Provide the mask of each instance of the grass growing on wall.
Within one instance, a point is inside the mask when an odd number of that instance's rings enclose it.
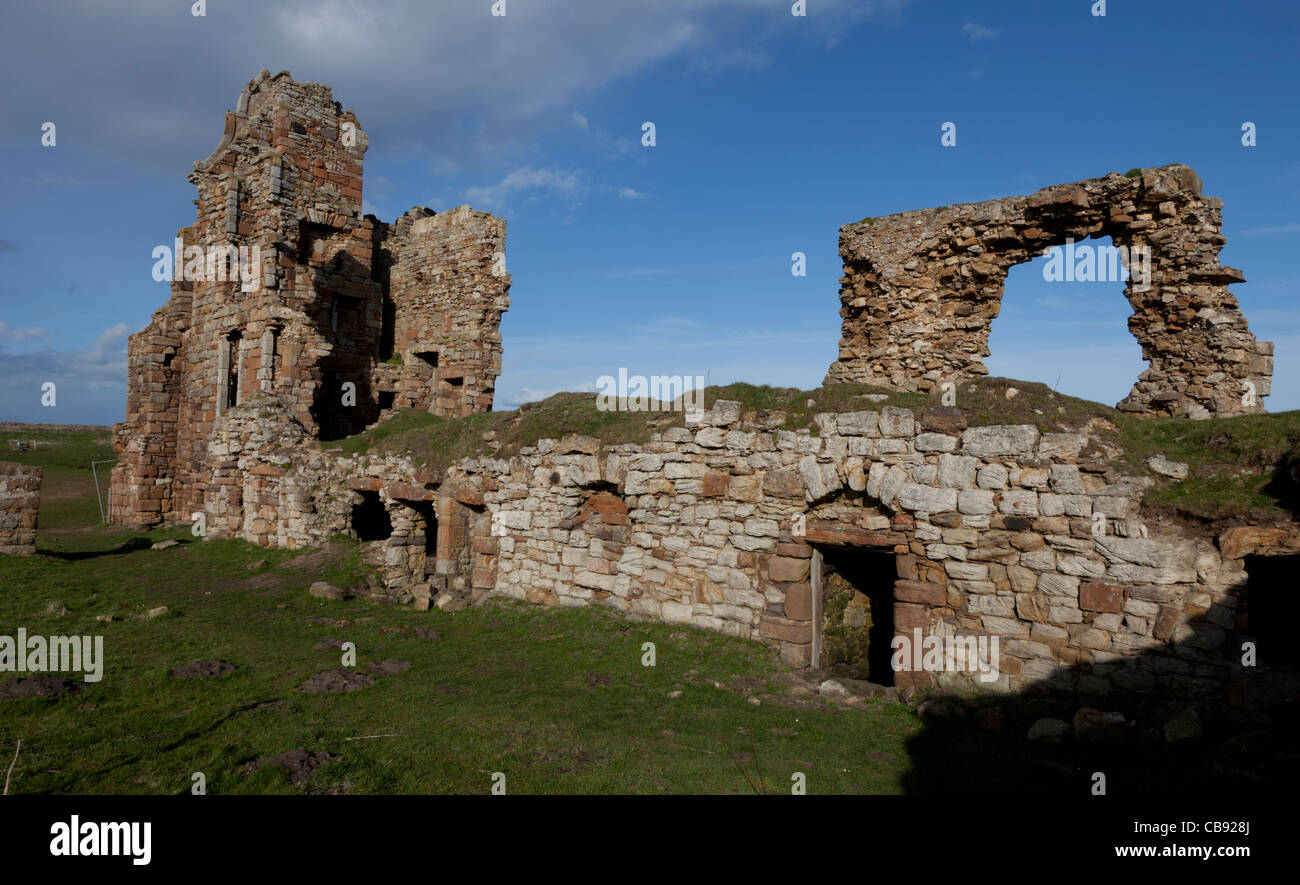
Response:
[[[1300,411],[1205,420],[1138,418],[1101,404],[1057,393],[1045,384],[995,377],[960,382],[955,392],[957,404],[970,426],[1034,423],[1043,433],[1088,431],[1096,440],[1118,452],[1112,462],[1134,476],[1150,475],[1156,482],[1144,499],[1150,509],[1178,512],[1198,519],[1288,519],[1293,511],[1287,500],[1286,482],[1279,479],[1279,464],[1300,462]],[[509,457],[542,438],[559,438],[571,434],[597,436],[607,445],[648,442],[653,433],[685,425],[682,411],[601,411],[592,393],[561,393],[514,410],[446,420],[418,410],[407,410],[356,436],[329,445],[345,452],[406,453],[439,471],[465,457]],[[912,409],[917,416],[926,405],[940,405],[941,394],[908,393],[860,384],[835,384],[809,390],[739,383],[705,388],[704,401],[707,408],[720,399],[739,401],[747,411],[775,416],[780,429],[817,431],[813,416],[819,413],[880,409],[887,405]],[[1189,464],[1189,477],[1179,482],[1151,471],[1145,461],[1156,455]],[[1094,445],[1083,453],[1086,459],[1104,453]]]

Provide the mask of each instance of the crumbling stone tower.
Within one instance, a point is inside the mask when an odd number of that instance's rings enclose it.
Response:
[[[220,419],[254,391],[268,391],[290,403],[297,422],[316,439],[335,439],[362,430],[389,408],[421,408],[445,417],[490,411],[501,364],[500,317],[509,304],[510,279],[504,268],[505,220],[463,206],[442,214],[417,207],[390,225],[361,214],[363,156],[369,143],[354,114],[333,101],[330,87],[264,71],[244,88],[215,151],[188,175],[198,191],[196,224],[180,230],[170,299],[129,342],[127,417],[113,432],[119,461],[113,472],[110,508],[112,521],[145,527],[203,509],[204,493],[217,467],[207,455],[209,438]]]
[[[1227,284],[1245,281],[1242,272],[1219,263],[1222,200],[1202,194],[1201,182],[1191,168],[1176,164],[1048,187],[1031,195],[894,214],[846,225],[840,230],[842,326],[839,357],[831,366],[825,381],[873,383],[900,389],[928,391],[944,383],[988,374],[980,358],[986,355],[991,322],[998,314],[1008,269],[1070,239],[1109,238],[1120,250],[1143,249],[1150,255],[1149,280],[1137,287],[1131,279],[1124,291],[1134,310],[1128,324],[1149,364],[1118,409],[1141,415],[1203,418],[1265,412],[1259,400],[1270,393],[1274,345],[1256,340]]]

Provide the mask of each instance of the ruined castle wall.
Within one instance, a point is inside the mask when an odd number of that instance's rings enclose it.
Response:
[[[36,538],[41,485],[43,476],[43,468],[10,462],[0,462],[0,554],[19,555],[30,555],[36,553]]]
[[[394,385],[396,408],[420,408],[451,418],[491,410],[496,378],[501,372],[502,348],[499,326],[502,313],[508,308],[510,279],[504,268],[506,221],[462,206],[439,215],[416,209],[399,219],[382,245],[390,260],[389,288],[394,305],[394,351],[401,355],[402,366]]]
[[[492,594],[563,607],[601,603],[641,618],[695,626],[764,642],[795,667],[812,665],[818,552],[847,548],[894,556],[893,621],[898,635],[999,637],[1001,676],[987,685],[974,672],[898,673],[898,685],[1013,690],[1037,683],[1101,694],[1113,690],[1189,693],[1212,689],[1230,670],[1219,652],[1234,630],[1237,596],[1246,580],[1239,552],[1221,552],[1208,540],[1157,527],[1144,538],[1137,508],[1145,479],[1107,476],[1104,465],[1084,460],[1085,435],[1041,433],[1031,425],[966,428],[957,410],[881,410],[817,416],[818,433],[742,429],[736,403],[719,403],[694,427],[668,429],[648,444],[607,447],[587,436],[542,441],[511,459],[466,459],[438,477],[400,456],[346,456],[320,450],[291,419],[289,409],[263,396],[234,411],[219,428],[212,454],[229,466],[229,490],[214,482],[207,501],[210,534],[293,548],[322,544],[334,533],[353,533],[353,509],[367,492],[377,495],[391,518],[392,536],[365,546],[366,558],[381,570],[384,593],[401,601],[456,599],[472,604]],[[436,519],[436,552],[425,553],[429,517]]]
[[[943,383],[983,375],[991,321],[998,315],[1008,269],[1070,239],[1109,238],[1119,249],[1150,249],[1149,289],[1130,279],[1124,292],[1134,310],[1128,324],[1150,365],[1118,408],[1137,414],[1205,417],[1264,412],[1258,398],[1269,394],[1273,367],[1271,343],[1256,341],[1227,285],[1245,280],[1239,271],[1220,265],[1222,201],[1201,194],[1201,182],[1190,168],[1174,165],[1127,177],[1119,174],[1046,188],[1032,195],[895,214],[846,225],[840,230],[840,250],[844,263],[841,292],[843,327],[838,356],[825,381],[873,383],[900,389],[930,391]]]
[[[382,394],[404,384],[410,404],[458,415],[489,409],[500,362],[499,317],[508,304],[508,279],[491,275],[492,256],[504,251],[504,222],[466,208],[425,220],[409,219],[400,236],[387,243],[388,226],[361,215],[363,155],[369,144],[354,115],[334,102],[329,87],[262,72],[242,93],[217,149],[189,175],[198,192],[196,224],[181,230],[171,300],[128,345],[128,419],[114,430],[119,460],[113,472],[111,520],[144,527],[204,510],[208,487],[223,469],[209,452],[210,437],[223,414],[260,390],[283,399],[308,436],[329,440],[351,435],[374,423],[385,405]],[[388,364],[398,318],[422,337],[421,346],[447,355],[441,378],[401,378],[401,370]],[[221,249],[236,257],[235,265],[204,260]],[[397,266],[398,292],[385,290],[392,265]],[[437,327],[424,328],[426,314],[436,315]],[[446,268],[422,265],[445,260]]]

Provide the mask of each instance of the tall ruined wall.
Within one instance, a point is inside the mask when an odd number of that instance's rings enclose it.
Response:
[[[390,516],[392,535],[366,547],[368,559],[382,569],[386,594],[408,602],[465,605],[495,594],[550,605],[604,604],[638,617],[692,625],[765,642],[793,666],[813,665],[821,559],[843,550],[884,554],[893,558],[892,620],[898,636],[999,637],[999,679],[984,684],[975,672],[899,672],[898,685],[1017,690],[1036,683],[1100,694],[1112,690],[1194,693],[1213,690],[1235,671],[1222,652],[1235,632],[1248,545],[1154,526],[1146,538],[1137,513],[1144,478],[1111,475],[1104,463],[1084,460],[1085,434],[1042,432],[1030,425],[969,428],[955,409],[868,411],[817,416],[818,434],[741,427],[739,405],[720,401],[695,428],[671,428],[646,445],[605,446],[589,436],[542,441],[511,459],[467,459],[437,478],[403,457],[344,457],[320,451],[280,406],[255,415],[264,397],[232,413],[215,446],[240,492],[208,497],[209,531],[278,546],[319,544],[336,532],[353,532],[364,493],[374,494]]]
[[[1264,412],[1257,398],[1269,394],[1273,367],[1271,343],[1256,341],[1227,285],[1245,280],[1239,271],[1220,265],[1222,200],[1201,195],[1201,182],[1188,166],[1172,165],[1128,177],[1118,174],[1045,188],[1032,195],[899,213],[843,226],[839,236],[844,267],[841,288],[843,327],[838,360],[832,364],[825,381],[875,383],[900,389],[930,391],[942,383],[983,375],[990,323],[998,314],[1008,269],[1070,239],[1110,238],[1119,249],[1150,249],[1149,289],[1129,281],[1124,292],[1134,310],[1128,324],[1150,365],[1118,408],[1138,414],[1204,417]]]
[[[43,476],[43,468],[10,462],[0,462],[0,554],[27,555],[36,553],[36,538],[41,485]]]
[[[171,299],[128,344],[128,416],[113,434],[119,458],[111,483],[110,512],[113,522],[147,526],[203,509],[207,488],[220,464],[209,454],[209,437],[221,416],[256,391],[272,392],[285,401],[308,436],[333,440],[362,430],[393,404],[398,387],[409,392],[404,404],[457,415],[489,410],[500,363],[499,318],[508,305],[508,279],[491,274],[492,255],[504,252],[504,221],[464,208],[425,219],[390,238],[390,227],[361,214],[363,156],[369,144],[353,113],[342,109],[327,85],[295,82],[286,71],[271,77],[265,70],[243,90],[217,149],[188,176],[198,192],[196,223],[180,231]],[[400,324],[421,330],[421,347],[449,355],[443,378],[406,376],[390,363]],[[220,260],[224,251],[243,260],[233,268]],[[390,269],[397,268],[397,291],[389,291]]]
[[[394,350],[403,360],[393,383],[396,408],[422,408],[450,418],[491,410],[496,378],[501,372],[502,346],[499,328],[502,313],[508,308],[510,279],[504,268],[505,220],[463,206],[437,215],[424,208],[410,211],[396,222],[381,242],[389,267],[388,284],[394,306]]]

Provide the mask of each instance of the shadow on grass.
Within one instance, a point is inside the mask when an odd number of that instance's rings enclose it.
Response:
[[[79,561],[110,556],[124,555],[151,548],[156,541],[146,536],[135,536],[122,541],[107,549],[85,550],[61,550],[45,548],[38,545],[37,553],[47,557],[67,561]],[[190,540],[172,539],[177,541],[178,546],[189,546]],[[109,543],[111,539],[106,539],[104,543]]]
[[[1262,492],[1275,500],[1279,507],[1289,512],[1293,518],[1300,518],[1300,453],[1283,459],[1277,466],[1268,484],[1263,487]]]

